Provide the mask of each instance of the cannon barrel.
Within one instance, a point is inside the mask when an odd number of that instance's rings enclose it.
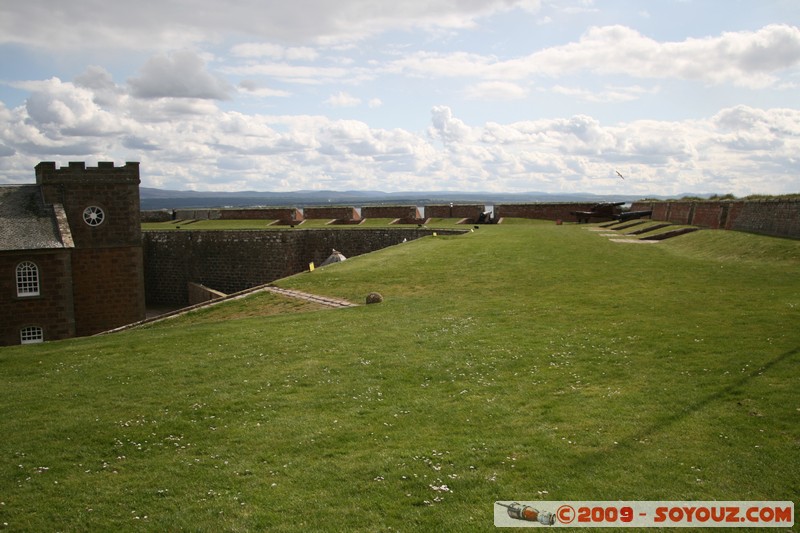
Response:
[[[645,211],[632,211],[621,213],[618,217],[618,221],[623,222],[628,220],[632,220],[640,218],[649,217],[652,215],[652,210]]]
[[[480,214],[477,220],[477,223],[493,223],[492,211],[485,211]]]
[[[603,218],[611,220],[617,217],[620,211],[619,207],[625,204],[625,202],[617,202],[613,203],[609,202],[602,202],[593,205],[590,211],[575,211],[570,213],[577,217],[579,223],[586,222],[593,218]]]

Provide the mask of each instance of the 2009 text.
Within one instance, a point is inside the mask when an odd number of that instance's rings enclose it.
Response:
[[[497,501],[498,508],[495,512],[495,525],[502,527],[509,526],[526,527],[545,525],[553,527],[792,527],[794,523],[794,504],[790,501],[547,501],[543,502],[515,502],[508,505]],[[510,521],[504,517],[501,508],[505,508]],[[524,521],[538,522],[531,525],[520,523]]]

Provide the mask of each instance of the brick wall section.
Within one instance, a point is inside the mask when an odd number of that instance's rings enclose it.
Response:
[[[303,209],[303,217],[306,219],[325,219],[348,220],[359,220],[360,218],[355,208],[351,207],[308,207]]]
[[[300,221],[303,219],[300,211],[296,208],[253,208],[251,209],[223,209],[219,211],[221,220],[275,220]]]
[[[747,202],[742,205],[731,222],[732,230],[744,231],[782,237],[800,238],[800,201],[764,200],[766,201]]]
[[[732,201],[712,202],[708,201],[664,202],[635,202],[631,207],[632,211],[653,209],[652,219],[666,221],[677,224],[690,224],[715,229],[725,229],[750,232],[781,237],[800,238],[800,200],[763,200],[761,201]]]
[[[221,209],[175,209],[175,218],[181,220],[202,220],[209,219],[216,220],[221,218]]]
[[[420,219],[421,217],[419,210],[416,206],[365,206],[361,208],[361,218],[365,219],[372,218],[386,218],[395,219],[399,218],[404,219]]]
[[[171,221],[173,217],[173,213],[169,210],[147,210],[141,212],[141,222],[166,222]]]
[[[91,335],[140,320],[145,317],[145,304],[143,286],[143,264],[141,247],[126,248],[82,249],[73,251],[72,258],[74,297],[74,306],[76,321],[76,336]]]
[[[0,253],[0,314],[3,318],[0,328],[0,346],[20,344],[20,330],[25,327],[33,326],[42,327],[45,341],[69,338],[75,336],[75,324],[72,303],[72,289],[70,253],[67,249],[56,251],[20,251]],[[16,266],[23,261],[30,261],[36,264],[39,270],[40,296],[18,298],[16,290]]]
[[[668,208],[668,220],[673,223],[678,224],[691,224],[694,202],[670,202]]]
[[[669,206],[668,203],[658,203],[653,206],[651,218],[655,220],[668,221],[668,210]],[[634,210],[632,206],[631,210]]]
[[[596,202],[589,203],[542,203],[520,204],[504,204],[496,205],[494,213],[496,218],[519,218],[552,220],[575,220],[575,216],[570,214],[572,211],[590,211]]]
[[[143,233],[146,296],[149,305],[186,305],[188,301],[188,282],[194,282],[228,294],[266,283],[307,270],[309,263],[321,264],[335,248],[349,258],[431,234],[433,230],[409,229],[309,230],[173,231],[148,231]],[[436,230],[441,234],[458,234],[464,232]]]
[[[692,220],[691,224],[708,228],[718,229],[724,226],[729,210],[730,202],[694,202],[693,207]]]
[[[461,219],[465,218],[473,220],[477,219],[485,210],[485,205],[481,204],[455,204],[451,207],[448,203],[443,205],[429,205],[425,207],[425,216],[428,218],[456,218]]]
[[[724,222],[724,229],[730,230],[734,230],[734,223],[738,218],[745,206],[745,202],[732,202],[729,207],[727,219]]]

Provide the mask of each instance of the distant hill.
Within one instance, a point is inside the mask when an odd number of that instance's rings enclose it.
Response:
[[[630,202],[640,199],[642,195],[600,195],[588,193],[547,193],[543,192],[505,193],[484,192],[476,193],[445,191],[419,192],[401,192],[389,193],[377,191],[318,191],[264,192],[252,191],[220,192],[180,191],[140,187],[141,209],[146,210],[184,208],[277,206],[300,207],[314,205],[351,205],[355,207],[379,204],[406,205],[427,205],[447,203],[475,203],[480,204],[542,202]]]

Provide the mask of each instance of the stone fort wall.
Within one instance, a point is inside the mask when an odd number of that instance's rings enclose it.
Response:
[[[421,217],[421,212],[418,206],[381,205],[360,207],[360,215],[354,207],[333,206],[329,207],[306,207],[301,211],[297,208],[217,208],[175,209],[174,219],[213,220],[233,220],[250,219],[273,220],[334,219],[356,221],[369,218],[400,218],[417,219]],[[549,203],[497,204],[493,207],[495,219],[502,217],[573,221],[572,211],[588,211],[598,202],[551,202]],[[424,218],[463,218],[477,220],[486,208],[485,204],[434,204],[424,206]],[[163,222],[173,219],[173,212],[166,210],[155,210],[142,212],[142,222]]]
[[[551,220],[575,221],[576,217],[570,213],[577,211],[589,211],[598,202],[585,202],[581,203],[541,203],[519,204],[501,204],[495,206],[495,218],[523,218]]]
[[[631,211],[652,210],[652,219],[674,223],[700,226],[713,229],[724,229],[756,233],[779,237],[800,238],[800,200],[743,200],[741,201],[691,201],[635,202],[631,207]]]
[[[349,258],[433,234],[433,230],[412,229],[304,230],[272,230],[200,231],[143,231],[145,290],[148,305],[182,306],[189,304],[188,283],[195,283],[228,294],[263,284],[307,270],[309,263],[321,264],[335,248]],[[464,230],[435,230],[439,234],[461,234]]]

